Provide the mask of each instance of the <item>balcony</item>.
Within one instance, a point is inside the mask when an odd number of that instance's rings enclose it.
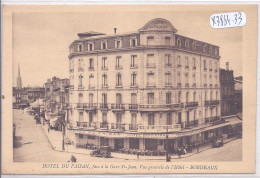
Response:
[[[225,120],[220,118],[220,116],[213,116],[215,117],[211,117],[205,118],[205,123],[209,123],[213,125],[217,125],[220,124],[225,123]]]
[[[120,70],[124,68],[120,65],[116,65],[115,68],[116,70]]]
[[[189,83],[186,83],[185,86],[185,88],[189,88]]]
[[[93,122],[76,122],[77,125],[75,125],[79,128],[86,129],[96,129],[97,127],[97,123]]]
[[[183,107],[183,103],[179,103],[177,104],[173,104],[159,105],[149,104],[143,105],[139,105],[139,110],[143,112],[159,111],[168,111],[177,110]]]
[[[77,103],[77,109],[82,109],[83,111],[84,107],[84,103]]]
[[[108,110],[109,106],[108,108],[108,104],[104,103],[106,104],[101,103],[100,106],[100,110]]]
[[[129,110],[136,111],[138,110],[138,104],[129,104]]]
[[[121,112],[125,110],[125,105],[123,104],[111,104],[111,110],[114,112]]]
[[[172,67],[172,64],[168,63],[169,64],[165,64],[165,67]]]
[[[204,84],[204,88],[207,88],[207,84]]]
[[[219,100],[212,100],[208,101],[205,101],[205,106],[210,106],[219,105],[220,101],[219,103]]]
[[[130,69],[137,69],[138,67],[138,65],[136,64],[131,64],[130,67]]]
[[[129,130],[132,131],[137,131],[138,129],[138,125],[134,124],[130,124],[129,126]]]
[[[211,84],[208,86],[211,88],[214,86]]]
[[[78,90],[84,90],[84,86],[80,85],[78,86]]]
[[[130,88],[138,88],[138,86],[135,82],[134,85],[132,82]]]
[[[97,109],[97,104],[95,103],[85,103],[84,105],[84,109],[87,111],[93,111]]]
[[[155,68],[155,63],[150,63],[148,64],[147,64],[146,68]]]
[[[177,83],[177,88],[181,88],[181,83]]]
[[[109,128],[109,124],[106,122],[102,123],[100,123],[100,128],[106,130],[110,129]]]
[[[108,88],[108,84],[102,84],[102,88]]]
[[[123,87],[122,84],[116,84],[115,88],[122,88]]]
[[[166,82],[165,85],[165,87],[172,87],[172,83],[170,82]]]
[[[218,84],[215,84],[215,88],[218,88]]]
[[[185,104],[185,108],[192,107],[197,107],[198,106],[198,102],[186,102]]]
[[[111,125],[110,125],[112,130],[114,130],[125,131],[126,129],[125,128],[126,124],[116,123],[111,123]]]
[[[185,69],[189,69],[189,65],[188,67],[186,64]]]
[[[198,120],[195,120],[191,121],[182,123],[182,128],[185,128],[186,129],[198,126]]]
[[[194,65],[193,70],[196,70],[196,66],[195,67]]]
[[[108,67],[107,66],[103,66],[102,65],[101,70],[108,70]]]
[[[181,64],[179,64],[178,63],[177,68],[181,68]]]
[[[195,88],[196,88],[196,83],[193,83],[192,87]]]
[[[94,67],[89,67],[88,70],[90,71],[94,71]]]
[[[168,131],[169,132],[176,131],[180,131],[181,129],[181,125],[179,124],[176,124],[172,125],[139,125],[138,128],[138,132],[164,132]]]
[[[94,89],[96,87],[94,86],[96,85],[90,84],[88,88],[90,89]]]
[[[78,72],[84,72],[84,68],[78,68]]]
[[[147,88],[155,88],[155,82],[150,82],[152,83],[147,83]]]

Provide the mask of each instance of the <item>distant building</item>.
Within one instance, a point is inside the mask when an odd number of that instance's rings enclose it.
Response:
[[[235,109],[237,113],[242,112],[243,103],[242,98],[243,100],[243,80],[242,76],[238,76],[240,77],[235,77],[234,82],[235,80],[235,99],[234,104],[235,102]]]
[[[17,83],[17,89],[21,89],[22,87],[22,81],[20,73],[20,67],[18,64],[18,70]]]
[[[45,95],[45,89],[42,87],[32,87],[34,88],[29,88],[27,89],[28,95],[28,99],[29,103],[33,103],[34,102],[38,99],[43,99]]]
[[[234,82],[233,70],[229,70],[229,63],[226,63],[226,70],[224,69],[220,69],[220,78],[221,98],[221,115],[224,116],[235,114],[236,110],[235,112],[234,97],[235,97]]]
[[[16,109],[20,108],[24,108],[28,106],[29,106],[28,93],[28,88],[24,87],[26,88],[22,88],[18,89],[17,87],[13,87],[13,108],[17,108]]]
[[[51,110],[52,112],[60,110],[65,109],[68,107],[69,101],[69,88],[70,84],[69,79],[65,78],[66,79],[62,79],[55,77],[53,77],[52,80],[50,79],[44,84],[45,90],[45,101],[47,108]]]

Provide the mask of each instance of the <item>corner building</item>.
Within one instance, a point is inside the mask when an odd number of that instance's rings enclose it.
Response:
[[[70,76],[70,101],[68,133],[77,148],[84,148],[90,144],[98,146],[111,146],[113,150],[128,149],[153,150],[165,150],[166,134],[170,137],[168,141],[170,151],[182,145],[200,142],[222,134],[222,128],[225,124],[220,115],[219,60],[219,47],[214,45],[179,35],[171,23],[165,19],[158,18],[150,21],[137,31],[132,33],[107,35],[102,33],[94,32],[78,33],[79,39],[74,41],[70,46],[69,64]]]

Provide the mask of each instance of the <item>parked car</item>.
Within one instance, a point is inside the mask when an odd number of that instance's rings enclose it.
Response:
[[[102,147],[98,148],[90,153],[91,156],[93,156],[107,158],[111,157],[111,147],[107,146],[100,146]]]

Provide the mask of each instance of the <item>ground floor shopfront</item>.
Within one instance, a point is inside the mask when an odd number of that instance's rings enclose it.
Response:
[[[234,130],[235,129],[241,130],[241,122],[234,127],[232,123],[226,122],[221,124],[200,128],[195,128],[178,132],[160,133],[136,133],[114,132],[108,132],[93,130],[85,131],[87,130],[79,130],[75,129],[68,130],[69,136],[76,148],[87,148],[94,149],[100,146],[110,146],[113,151],[121,151],[128,152],[133,150],[146,151],[151,151],[155,150],[163,152],[166,150],[166,137],[168,134],[168,152],[172,153],[176,152],[177,148],[189,145],[189,146],[193,147],[196,145],[201,145],[210,143],[214,139],[222,136],[229,132],[230,129]]]

